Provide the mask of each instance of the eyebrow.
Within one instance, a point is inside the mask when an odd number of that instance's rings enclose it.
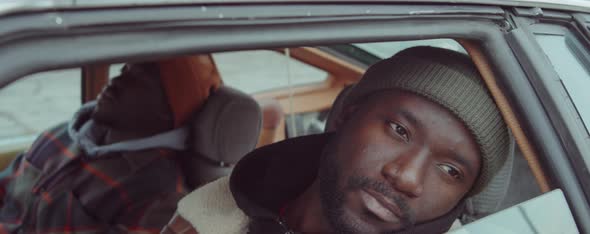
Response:
[[[452,159],[462,165],[470,174],[474,175],[475,170],[470,163],[466,160],[464,156],[456,152],[451,150],[449,155],[450,155]]]
[[[395,112],[400,115],[407,120],[413,125],[420,125],[419,121],[417,120],[413,114],[405,110],[401,109],[395,109]]]

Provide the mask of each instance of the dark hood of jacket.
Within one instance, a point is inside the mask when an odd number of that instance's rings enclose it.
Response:
[[[109,131],[114,131],[107,126],[98,123],[91,118],[92,113],[96,105],[96,102],[89,102],[83,106],[74,116],[68,126],[68,133],[71,139],[90,157],[94,157],[116,152],[126,152],[157,148],[166,148],[176,150],[183,150],[187,148],[188,127],[184,127],[178,128],[151,136],[142,138],[123,141],[104,145],[101,143]]]
[[[317,175],[321,156],[324,147],[329,141],[332,135],[330,132],[325,134],[314,135],[295,138],[260,148],[247,155],[236,165],[230,178],[230,189],[237,204],[252,221],[249,226],[249,233],[286,233],[289,229],[279,220],[278,211],[287,203],[294,200],[304,192],[314,181]],[[462,200],[453,210],[437,219],[422,223],[416,224],[412,230],[402,231],[398,233],[442,233],[447,231],[463,210],[464,204]]]

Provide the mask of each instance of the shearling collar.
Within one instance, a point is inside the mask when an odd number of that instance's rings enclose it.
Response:
[[[236,165],[230,178],[230,189],[237,205],[250,219],[249,233],[285,233],[286,227],[278,220],[278,212],[286,203],[296,199],[300,195],[311,185],[316,178],[322,151],[333,135],[331,132],[322,134],[300,137],[287,140],[260,148],[247,155]],[[434,220],[415,225],[413,230],[399,233],[442,233],[447,231],[451,226],[453,222],[463,211],[464,203],[463,201],[448,213]]]

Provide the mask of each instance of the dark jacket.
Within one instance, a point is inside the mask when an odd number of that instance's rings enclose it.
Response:
[[[219,226],[223,225],[224,233],[293,233],[279,220],[279,210],[289,202],[294,200],[308,188],[316,178],[323,149],[333,134],[325,133],[317,135],[306,136],[287,140],[260,148],[245,156],[236,166],[229,179],[223,178],[191,193],[180,201],[176,215],[164,229],[161,233],[217,233]],[[463,208],[463,202],[450,212],[435,220],[416,225],[412,231],[399,233],[441,233],[448,230],[453,222],[459,215]],[[226,217],[222,220],[216,220],[218,217]],[[211,203],[220,203],[212,206]],[[233,209],[238,210],[229,212]]]
[[[103,137],[105,128],[97,124],[90,124],[89,114],[92,109],[92,105],[83,107],[69,125],[63,124],[42,133],[27,152],[18,156],[2,174],[0,181],[0,196],[2,204],[0,210],[0,233],[124,233],[128,232],[145,233],[158,233],[174,213],[178,200],[187,193],[185,187],[183,178],[176,160],[176,151],[165,149],[159,146],[140,146],[134,141],[103,148],[98,141]],[[87,146],[82,147],[80,142],[86,142]],[[141,148],[138,150],[130,150],[125,148]]]

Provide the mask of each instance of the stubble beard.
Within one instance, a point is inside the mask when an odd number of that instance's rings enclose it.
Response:
[[[396,203],[403,213],[401,218],[402,228],[400,231],[407,231],[413,229],[415,219],[408,205],[402,198],[395,196],[389,187],[385,183],[361,176],[352,176],[347,179],[344,189],[339,185],[341,174],[341,170],[336,151],[336,143],[338,140],[338,136],[334,136],[334,138],[326,145],[322,154],[318,173],[320,188],[320,197],[323,213],[330,225],[333,233],[360,233],[367,232],[365,224],[347,214],[344,207],[346,201],[345,192],[369,188],[390,198]],[[396,233],[397,231],[386,231],[383,233]]]

